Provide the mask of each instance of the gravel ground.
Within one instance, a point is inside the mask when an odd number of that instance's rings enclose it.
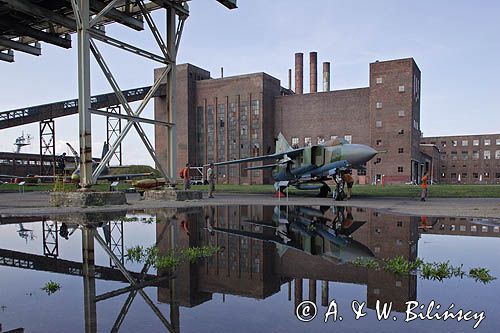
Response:
[[[143,201],[138,194],[127,194],[128,205],[118,206],[82,207],[48,207],[49,192],[31,192],[29,193],[0,193],[0,215],[40,215],[72,213],[99,212],[123,210],[160,208],[195,207],[214,205],[308,205],[313,206],[326,205],[351,206],[377,209],[403,215],[415,215],[465,217],[500,218],[500,199],[496,198],[432,198],[425,202],[410,198],[370,198],[354,197],[351,201],[335,202],[330,198],[320,198],[292,196],[289,200],[283,199],[279,200],[268,195],[258,194],[232,194],[228,193],[218,194],[212,199],[208,199],[204,192],[204,199],[188,201]]]

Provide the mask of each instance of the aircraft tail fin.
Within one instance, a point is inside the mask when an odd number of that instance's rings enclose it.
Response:
[[[292,150],[292,148],[289,144],[285,138],[282,133],[279,133],[276,142],[276,149],[275,153],[283,153]]]

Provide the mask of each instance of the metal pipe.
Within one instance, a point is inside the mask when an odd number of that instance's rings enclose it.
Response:
[[[221,67],[221,78],[224,78],[224,69],[225,68]]]
[[[324,62],[323,65],[323,91],[326,92],[330,91],[330,62]]]
[[[303,53],[296,53],[295,56],[295,93],[298,94],[303,94]]]
[[[317,91],[317,52],[310,52],[310,93],[316,93]]]

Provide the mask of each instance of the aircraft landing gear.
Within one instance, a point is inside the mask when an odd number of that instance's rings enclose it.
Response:
[[[333,195],[333,199],[336,201],[342,201],[346,199],[347,197],[346,193],[344,192],[345,182],[341,179],[343,178],[339,177],[335,176],[334,179],[336,183],[336,187],[334,192]]]
[[[331,191],[330,187],[325,183],[321,183],[324,185],[320,188],[320,191],[317,196],[318,197],[324,198],[328,197],[328,195]]]

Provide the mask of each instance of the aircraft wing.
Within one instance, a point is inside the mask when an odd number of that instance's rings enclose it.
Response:
[[[304,151],[305,148],[297,148],[299,149],[295,149],[285,152],[272,154],[246,158],[235,160],[226,161],[215,163],[214,162],[214,166],[219,166],[223,165],[234,164],[250,162],[254,162],[267,160],[272,159],[279,159],[284,157],[285,155],[289,157],[293,157],[300,153]]]
[[[102,175],[97,178],[100,180],[124,180],[142,177],[146,177],[151,176],[154,174],[152,173],[138,173],[134,174],[126,174],[106,175]]]

